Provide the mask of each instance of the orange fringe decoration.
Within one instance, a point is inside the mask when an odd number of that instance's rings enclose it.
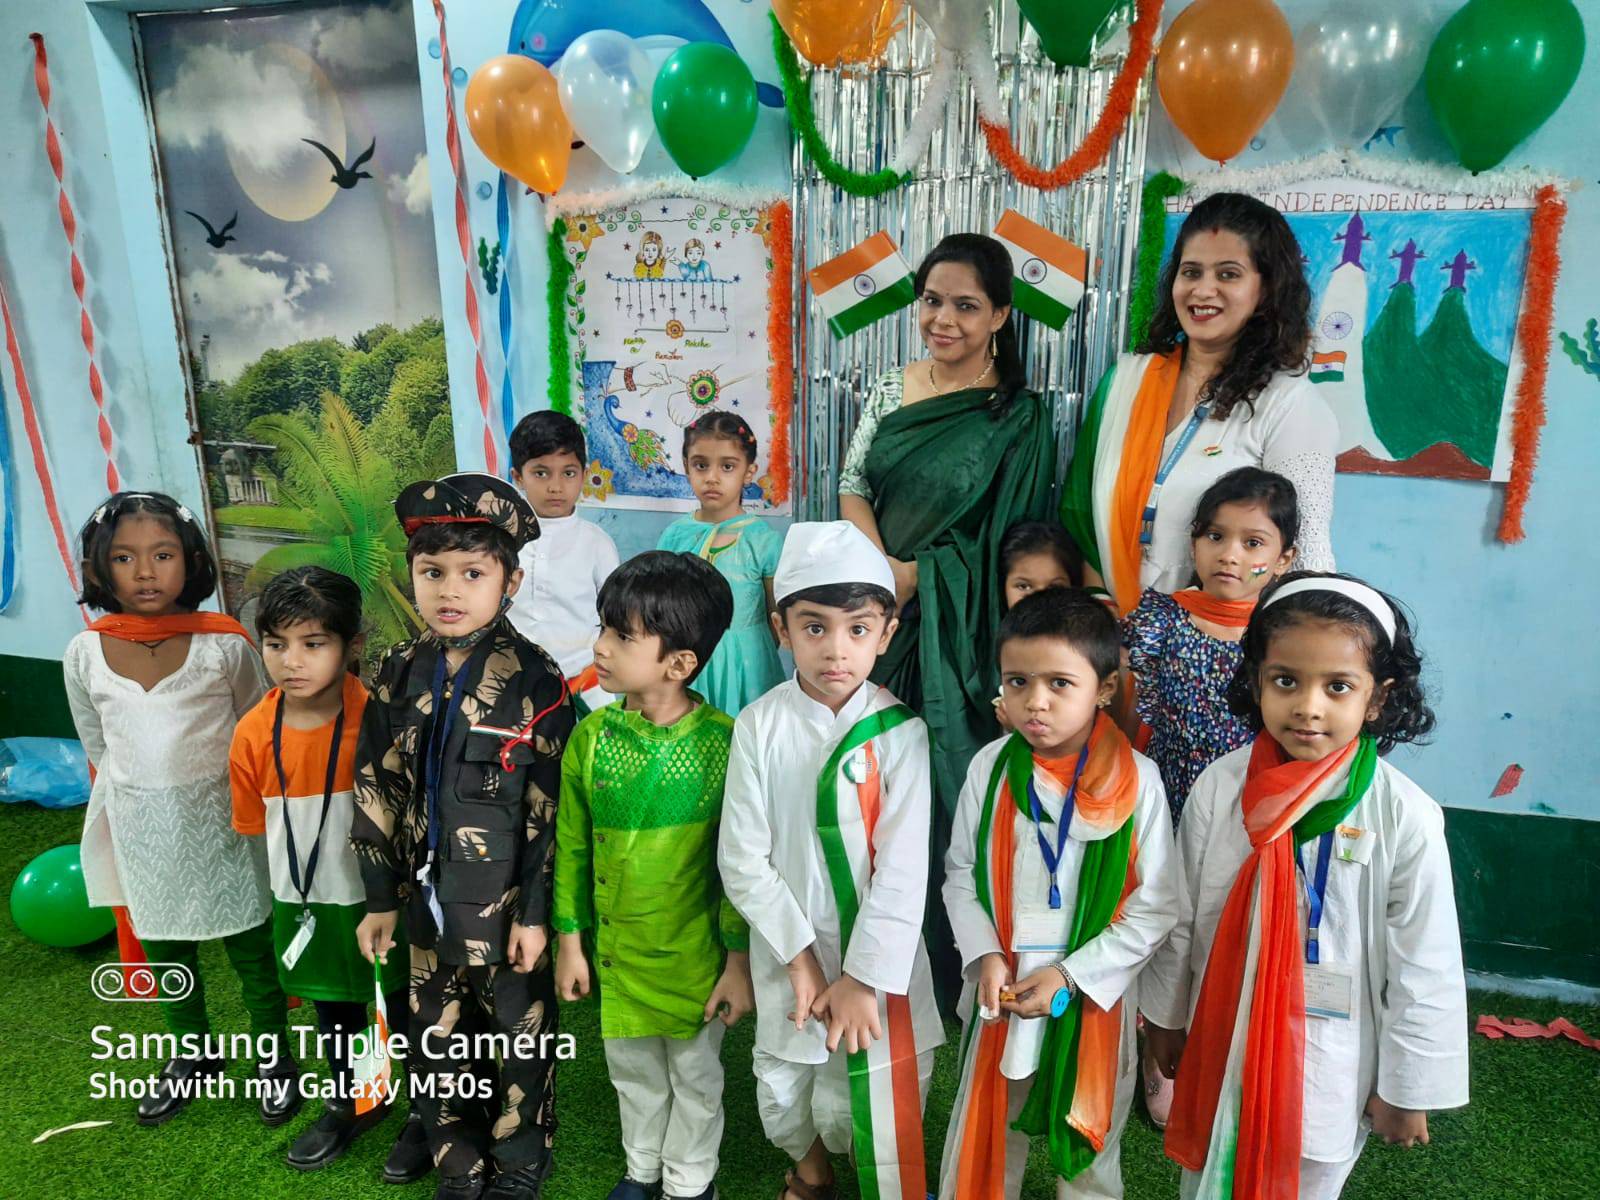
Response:
[[[1514,543],[1524,539],[1523,515],[1531,486],[1541,432],[1546,421],[1545,393],[1553,314],[1553,299],[1560,269],[1559,240],[1568,206],[1555,185],[1545,185],[1538,190],[1532,218],[1524,302],[1517,333],[1524,364],[1513,415],[1511,476],[1507,484],[1504,509],[1497,536],[1501,542]]]
[[[1098,166],[1107,157],[1113,140],[1125,126],[1135,101],[1138,85],[1149,66],[1160,24],[1163,0],[1138,0],[1136,18],[1130,32],[1130,48],[1128,57],[1109,90],[1104,110],[1081,144],[1054,169],[1046,170],[1028,161],[1016,148],[1007,127],[980,119],[991,154],[1012,176],[1025,185],[1044,191],[1059,189],[1077,180]]]
[[[769,473],[771,480],[771,502],[776,505],[789,501],[791,482],[790,425],[793,405],[794,367],[792,336],[792,211],[787,201],[778,201],[768,209],[771,226],[767,241],[773,264],[769,277],[769,308],[768,337],[770,358],[769,385],[772,436],[769,457]]]

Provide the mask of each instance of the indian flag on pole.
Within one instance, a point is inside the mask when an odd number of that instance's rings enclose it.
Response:
[[[913,303],[916,299],[912,271],[894,243],[885,232],[879,231],[843,254],[820,265],[808,272],[808,280],[835,337],[845,337]]]
[[[1014,271],[1013,296],[1015,308],[1055,329],[1062,329],[1084,293],[1087,268],[1087,255],[1084,249],[1011,209],[1001,215],[993,234],[1011,253]]]
[[[1309,374],[1310,380],[1314,383],[1335,383],[1344,381],[1347,354],[1343,351],[1313,353]]]

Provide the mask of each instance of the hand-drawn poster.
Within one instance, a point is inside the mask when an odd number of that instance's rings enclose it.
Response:
[[[1340,420],[1339,471],[1504,482],[1510,471],[1509,428],[1521,363],[1515,335],[1525,284],[1533,199],[1430,192],[1344,179],[1299,183],[1257,195],[1284,213],[1300,244],[1312,293],[1313,344],[1310,378]],[[1194,199],[1186,196],[1168,202],[1166,241],[1168,252]]]
[[[689,512],[696,504],[682,465],[683,431],[702,413],[720,408],[747,420],[758,441],[757,479],[744,492],[747,511],[775,514],[788,512],[787,429],[791,397],[771,385],[775,351],[768,338],[774,237],[771,209],[733,207],[687,198],[655,198],[596,213],[566,216],[563,248],[573,268],[565,299],[574,416],[584,428],[590,461],[585,499],[609,507]]]

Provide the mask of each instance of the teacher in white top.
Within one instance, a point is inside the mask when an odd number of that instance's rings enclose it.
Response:
[[[1298,243],[1281,213],[1252,196],[1220,192],[1198,203],[1184,222],[1158,285],[1158,306],[1137,354],[1123,355],[1102,380],[1089,406],[1075,446],[1062,505],[1062,520],[1085,557],[1086,584],[1106,588],[1121,615],[1131,610],[1146,587],[1171,593],[1189,585],[1193,572],[1190,527],[1199,496],[1224,473],[1246,464],[1282,474],[1295,485],[1302,515],[1298,564],[1314,571],[1335,569],[1330,539],[1337,432],[1336,418],[1308,378],[1310,292]]]

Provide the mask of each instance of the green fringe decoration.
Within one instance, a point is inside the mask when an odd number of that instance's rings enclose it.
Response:
[[[556,218],[547,237],[549,272],[547,287],[550,374],[548,388],[550,410],[570,415],[572,407],[571,392],[572,369],[567,323],[567,291],[574,271],[565,251],[566,224],[563,218]]]
[[[782,88],[792,124],[799,135],[807,153],[827,180],[849,195],[866,198],[882,195],[901,186],[912,177],[886,168],[867,174],[852,171],[834,158],[817,128],[811,98],[809,77],[803,74],[798,57],[775,15],[769,13],[772,29],[774,55],[777,62]]]
[[[1155,311],[1163,245],[1166,213],[1165,202],[1168,198],[1181,194],[1187,186],[1183,180],[1163,170],[1152,177],[1144,184],[1141,205],[1140,229],[1133,289],[1129,305],[1128,348],[1130,352],[1142,341]]]

